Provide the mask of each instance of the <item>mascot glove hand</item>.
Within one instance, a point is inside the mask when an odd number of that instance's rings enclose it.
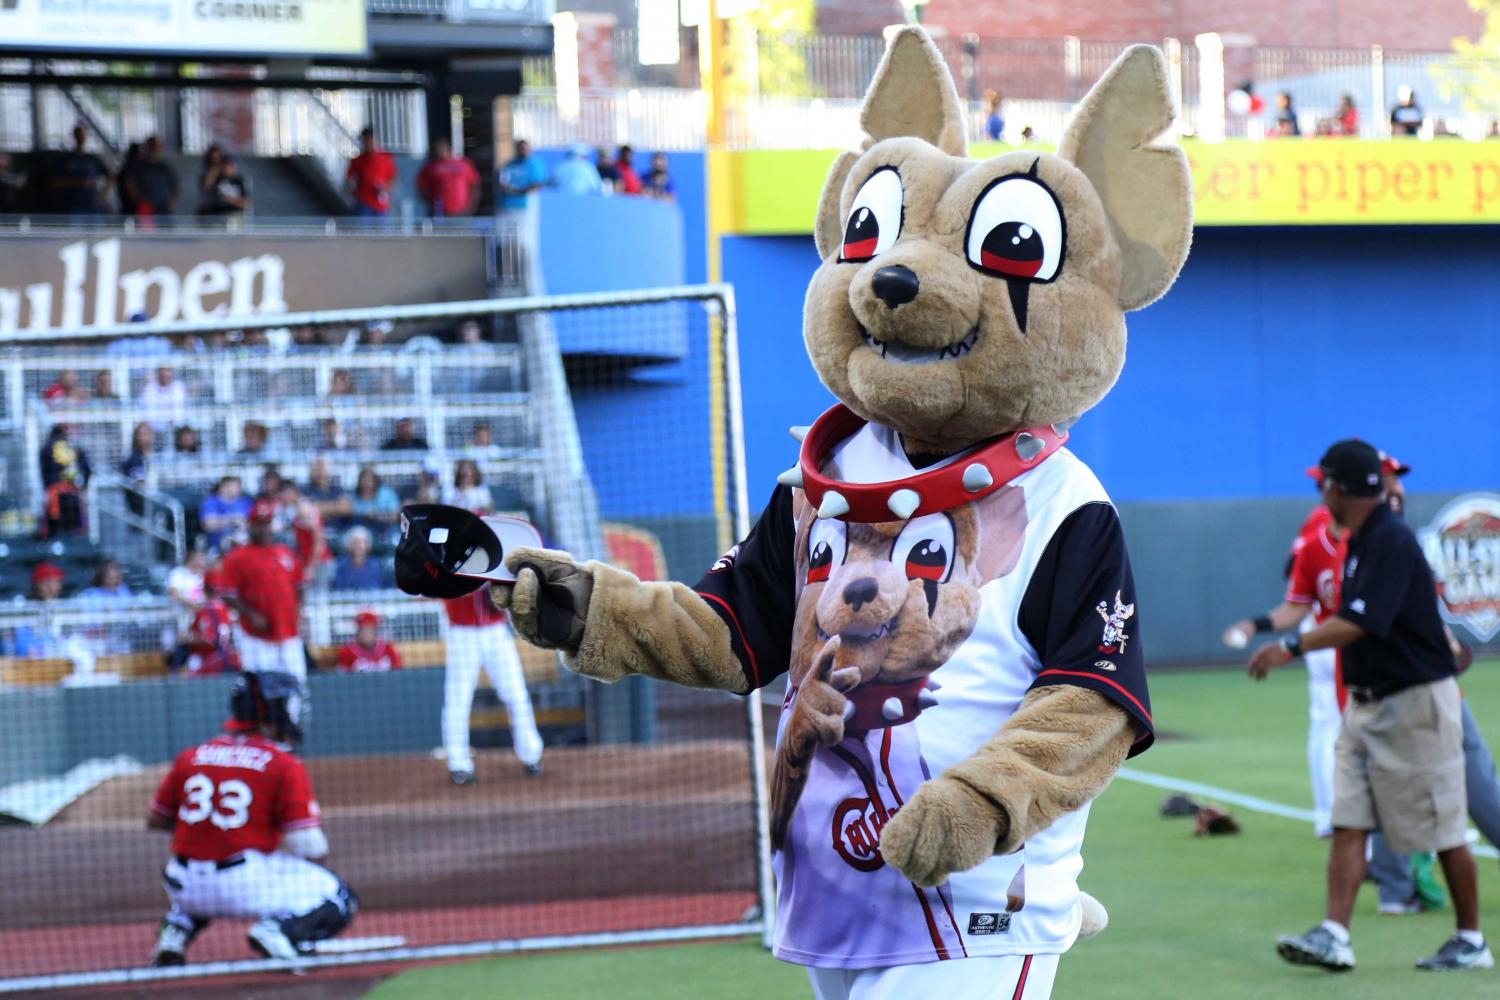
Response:
[[[881,852],[885,860],[915,884],[924,887],[934,887],[945,881],[951,873],[971,869],[994,856],[996,845],[1009,826],[1005,813],[963,781],[948,777],[940,777],[922,785],[917,792],[887,823],[881,831]]]
[[[564,552],[523,547],[515,549],[506,560],[506,566],[517,576],[514,585],[493,587],[495,603],[510,613],[512,625],[521,637],[536,646],[576,653],[581,643],[594,583],[592,572]]]

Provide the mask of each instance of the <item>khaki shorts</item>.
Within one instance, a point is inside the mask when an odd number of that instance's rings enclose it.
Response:
[[[1391,848],[1398,853],[1447,850],[1464,844],[1467,813],[1460,696],[1456,681],[1451,679],[1414,686],[1377,702],[1361,705],[1350,698],[1337,740],[1332,825],[1340,828],[1382,831]]]

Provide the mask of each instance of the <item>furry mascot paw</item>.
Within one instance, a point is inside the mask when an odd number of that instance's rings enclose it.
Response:
[[[1004,836],[1009,824],[1004,812],[963,782],[952,778],[940,777],[924,784],[881,831],[881,852],[886,861],[918,886],[931,887],[942,884],[951,873],[974,868],[994,855],[997,842]]]
[[[509,555],[505,565],[517,574],[514,584],[492,586],[492,595],[497,606],[509,612],[514,628],[526,641],[543,648],[576,652],[581,644],[594,584],[593,574],[588,567],[579,565],[565,552],[519,547]]]

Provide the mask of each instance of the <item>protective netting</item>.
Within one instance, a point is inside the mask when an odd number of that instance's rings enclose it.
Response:
[[[84,343],[19,348],[8,357],[4,422],[11,441],[0,547],[0,988],[19,979],[148,966],[166,920],[189,937],[189,964],[255,958],[248,934],[263,916],[309,955],[354,948],[403,955],[437,946],[556,937],[563,943],[686,928],[758,928],[761,889],[750,717],[745,699],[638,680],[605,687],[567,672],[555,655],[520,643],[487,610],[408,597],[392,587],[391,562],[401,504],[430,500],[531,519],[550,545],[619,564],[644,578],[696,580],[744,525],[732,470],[738,455],[722,358],[732,319],[720,289],[666,296],[596,296],[542,308],[493,304],[469,315],[427,307],[361,313],[358,324],[323,316],[282,329],[202,328],[151,358]],[[295,759],[244,753],[280,732],[273,707],[226,734],[231,689],[243,668],[305,673],[305,738]],[[331,849],[324,860],[290,859],[285,835],[317,820]],[[297,790],[304,768],[321,813]],[[190,750],[215,739],[243,750]],[[106,372],[115,397],[90,391]]]

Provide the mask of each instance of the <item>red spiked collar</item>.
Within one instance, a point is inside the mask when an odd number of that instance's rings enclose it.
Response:
[[[1067,441],[1068,431],[1057,425],[1028,428],[984,444],[951,463],[899,480],[865,484],[842,482],[823,475],[821,468],[835,447],[858,432],[868,422],[839,403],[820,416],[803,438],[798,466],[779,477],[781,483],[802,488],[820,517],[859,523],[881,523],[945,511],[985,496],[1045,461]]]

